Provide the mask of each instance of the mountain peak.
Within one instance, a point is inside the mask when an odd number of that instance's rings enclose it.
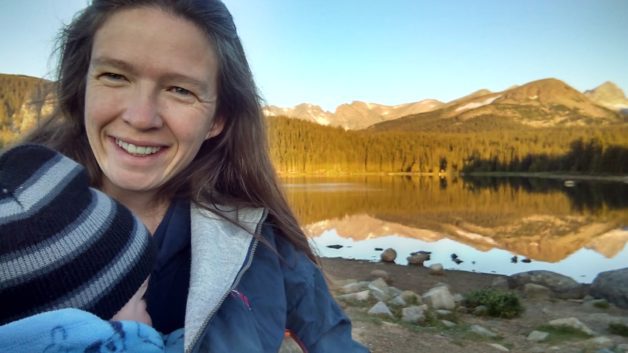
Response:
[[[593,101],[598,104],[613,110],[619,111],[628,109],[628,100],[625,95],[623,90],[614,83],[610,81],[607,81],[592,90],[585,91],[584,95]]]

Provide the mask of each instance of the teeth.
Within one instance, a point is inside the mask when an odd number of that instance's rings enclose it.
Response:
[[[153,154],[157,152],[161,149],[160,147],[140,146],[139,146],[116,139],[115,141],[118,146],[119,146],[129,153],[135,155],[148,155]]]

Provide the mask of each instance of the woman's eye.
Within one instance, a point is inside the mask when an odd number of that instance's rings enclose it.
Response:
[[[176,86],[172,87],[168,90],[179,95],[184,96],[192,96],[193,94],[192,92],[186,89],[179,87]]]
[[[110,73],[104,73],[100,75],[100,77],[111,81],[121,81],[126,80],[125,76],[121,75],[122,74]]]

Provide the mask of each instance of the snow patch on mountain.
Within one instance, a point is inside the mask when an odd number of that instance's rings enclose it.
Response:
[[[470,102],[459,107],[454,111],[458,112],[473,109],[490,104],[494,101],[500,97],[500,95],[495,95],[497,96],[490,97],[480,101],[476,101]]]

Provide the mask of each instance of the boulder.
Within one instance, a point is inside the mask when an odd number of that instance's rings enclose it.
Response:
[[[379,269],[377,269],[370,272],[369,279],[373,280],[378,278],[382,278],[387,284],[392,284],[391,280],[390,275],[387,271]]]
[[[527,339],[528,341],[537,342],[542,342],[546,340],[549,336],[549,333],[541,331],[534,330],[528,335]]]
[[[342,301],[348,302],[355,301],[360,302],[367,301],[370,297],[370,291],[368,290],[364,290],[364,291],[352,293],[345,294],[338,296],[338,299]]]
[[[384,302],[380,301],[379,302],[369,309],[368,314],[378,316],[382,316],[392,318],[394,318],[394,316],[388,307]]]
[[[539,270],[524,272],[510,276],[511,287],[516,288],[522,288],[527,283],[531,283],[544,286],[548,288],[558,297],[562,299],[581,299],[586,295],[587,287],[577,282],[570,277],[549,271]]]
[[[624,268],[624,269],[602,272],[598,274],[592,284],[590,291],[592,295],[598,298],[603,298],[619,307],[628,309],[628,268]]]
[[[361,281],[359,282],[352,282],[345,285],[340,288],[340,292],[345,293],[353,293],[357,292],[362,291],[368,288],[368,283],[370,282]]]
[[[381,260],[382,262],[393,263],[395,262],[397,256],[397,252],[394,249],[390,248],[385,249],[380,255]]]
[[[428,272],[432,275],[444,275],[444,272],[443,265],[439,263],[435,264],[434,264],[429,267],[430,268],[430,272]]]
[[[494,348],[499,351],[504,352],[509,352],[509,349],[504,346],[497,343],[488,343],[486,344]]]
[[[605,348],[609,349],[611,348],[615,345],[614,341],[610,338],[605,336],[599,336],[597,337],[591,338],[585,341],[585,345],[590,348],[605,349]]]
[[[404,307],[408,304],[407,303],[403,298],[403,297],[399,295],[400,296],[396,296],[392,299],[387,302],[389,304],[392,306],[400,307]]]
[[[470,326],[470,331],[474,333],[483,337],[490,338],[496,338],[498,335],[492,331],[481,326],[476,324]]]
[[[490,285],[492,288],[506,290],[510,289],[508,279],[507,277],[499,276],[492,280],[491,285]]]
[[[452,328],[456,326],[456,324],[454,322],[446,320],[440,320],[440,321],[444,326],[448,328]]]
[[[424,307],[418,306],[411,306],[402,309],[402,316],[401,320],[405,322],[414,323],[421,323],[425,322],[426,318],[425,316]]]
[[[430,255],[426,253],[413,253],[413,254],[407,257],[408,264],[410,265],[419,266],[423,266],[424,262],[430,260]]]
[[[419,305],[424,303],[422,301],[421,296],[420,296],[414,292],[409,290],[404,290],[400,295],[403,299],[405,301],[411,304],[415,304]]]
[[[431,289],[422,296],[423,302],[427,304],[435,309],[440,309],[453,310],[456,305],[454,299],[447,286],[439,286]]]
[[[523,288],[524,293],[527,299],[548,299],[552,297],[552,291],[548,288],[542,285],[537,284],[533,283],[526,283]]]
[[[380,278],[368,283],[368,288],[373,296],[379,300],[384,302],[390,300],[392,297],[388,286],[384,280]]]
[[[568,318],[564,318],[552,320],[548,323],[550,326],[557,327],[568,327],[582,332],[593,337],[596,333],[587,326],[575,317],[570,317]]]

